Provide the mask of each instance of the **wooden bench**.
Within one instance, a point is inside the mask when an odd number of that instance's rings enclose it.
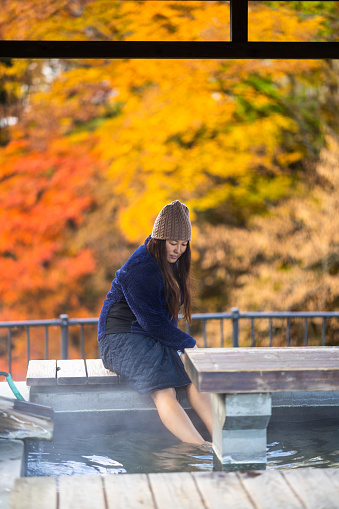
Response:
[[[140,395],[126,383],[124,379],[115,373],[105,369],[100,359],[74,360],[33,360],[29,362],[26,379],[26,383],[29,388],[29,398],[31,402],[52,407],[56,412],[95,411],[155,410],[155,406],[149,394]],[[183,390],[178,392],[178,398],[184,408],[190,408],[186,396],[186,392]]]
[[[111,410],[115,408],[122,409],[126,406],[124,396],[128,389],[124,389],[123,381],[117,374],[105,369],[100,359],[77,359],[75,360],[33,360],[29,362],[26,379],[26,383],[29,388],[29,400],[34,403],[51,406],[56,412]]]
[[[105,369],[101,359],[89,359],[85,360],[79,359],[74,360],[30,360],[28,367],[26,381],[27,385],[31,387],[38,386],[73,385],[98,384],[117,384],[120,380],[119,376],[115,373]]]
[[[271,393],[289,391],[339,391],[339,347],[312,347],[258,348],[186,349],[185,366],[193,382],[200,392],[211,393],[213,413],[213,447],[218,461],[223,469],[256,468],[265,468],[266,458],[267,426],[271,416]]]

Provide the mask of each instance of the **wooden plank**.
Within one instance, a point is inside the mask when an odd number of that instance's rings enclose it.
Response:
[[[59,504],[58,509],[73,509],[77,508],[82,509],[106,509],[105,503],[103,483],[101,476],[61,476],[59,479]]]
[[[56,375],[57,365],[56,360],[30,360],[28,366],[26,381],[27,386],[45,386],[56,385],[57,381],[57,377]]]
[[[330,390],[337,390],[339,386],[339,347],[298,347],[296,348],[262,348],[200,349],[186,349],[185,366],[193,381],[200,391],[213,392],[256,392]]]
[[[283,369],[290,366],[294,369],[303,369],[307,368],[316,369],[321,369],[320,364],[325,368],[335,368],[339,369],[339,347],[319,347],[315,348],[307,347],[282,347],[280,348],[234,348],[186,349],[186,352],[192,363],[199,371],[209,371],[218,372],[226,370],[231,372],[233,371],[268,370],[272,368],[277,369]]]
[[[161,473],[153,474],[149,474],[148,477],[157,509],[205,509],[196,485],[192,476],[190,473],[185,472],[181,473],[169,473],[165,474]]]
[[[282,470],[282,474],[287,482],[307,509],[338,509],[339,503],[339,489],[331,483],[325,473],[320,469],[313,469],[304,469]]]
[[[22,478],[16,479],[10,502],[10,509],[47,509],[57,509],[57,491],[56,478],[52,477],[39,477],[33,478]]]
[[[57,385],[80,385],[87,384],[87,377],[85,365],[84,360],[80,359],[74,360],[57,360]]]
[[[89,59],[102,58],[109,59],[132,58],[181,59],[294,59],[339,59],[339,42],[258,42],[198,41],[32,41],[23,40],[21,41],[0,41],[0,53],[2,57],[15,58],[64,58]]]
[[[337,468],[327,468],[323,470],[325,471],[324,472],[328,477],[331,483],[335,488],[339,489],[339,469]]]
[[[88,379],[88,384],[117,384],[119,381],[119,376],[115,373],[111,371],[104,368],[103,364],[101,359],[87,359],[86,362],[87,375]]]
[[[234,472],[194,472],[192,475],[196,482],[198,489],[202,496],[206,508],[209,509],[223,508],[242,509],[258,509],[253,504],[243,487],[236,473]]]
[[[260,509],[300,509],[300,501],[294,492],[286,482],[280,471],[271,469],[265,472],[264,475],[259,475],[258,472],[249,472],[238,474],[241,483],[256,507],[260,507]]]
[[[198,389],[202,392],[229,393],[251,393],[274,392],[309,391],[324,391],[337,390],[339,386],[339,372],[322,372],[307,371],[303,372],[287,371],[266,372],[262,371],[257,373],[224,373],[212,374],[208,373],[199,375]]]
[[[106,509],[155,509],[155,507],[150,488],[146,474],[132,474],[128,475],[120,475],[104,476],[104,488],[108,507]]]

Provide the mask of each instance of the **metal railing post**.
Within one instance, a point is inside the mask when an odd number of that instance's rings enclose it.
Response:
[[[81,325],[80,328],[80,344],[81,358],[84,359],[85,359],[85,353],[84,336],[84,325]]]
[[[239,347],[239,308],[235,307],[231,309],[232,317],[232,339],[233,347]]]
[[[220,347],[224,347],[224,322],[222,318],[220,321]]]
[[[204,348],[207,348],[207,339],[206,324],[206,320],[203,320],[203,336],[204,344]]]
[[[59,317],[61,321],[61,359],[68,359],[68,315],[66,314],[60,314]]]
[[[48,353],[49,341],[49,332],[47,324],[45,327],[45,358],[47,361],[48,357]]]
[[[30,328],[28,325],[26,328],[26,337],[27,355],[27,365],[30,360]]]
[[[322,346],[326,346],[326,319],[327,318],[323,317],[322,324]]]
[[[8,329],[8,368],[8,372],[11,373],[12,367],[12,331],[10,327]]]

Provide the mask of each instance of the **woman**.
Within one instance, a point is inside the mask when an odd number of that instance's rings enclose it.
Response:
[[[212,415],[209,396],[198,392],[188,377],[183,364],[184,349],[196,347],[196,340],[178,328],[178,313],[181,305],[186,321],[191,321],[190,272],[191,259],[190,244],[192,230],[187,206],[177,200],[163,207],[156,219],[152,233],[116,273],[110,290],[103,304],[99,320],[98,339],[104,366],[126,378],[131,385],[141,394],[150,393],[163,423],[177,438],[184,442],[200,445],[206,443],[176,398],[176,387],[186,387],[188,399],[192,407],[199,415],[212,436]]]

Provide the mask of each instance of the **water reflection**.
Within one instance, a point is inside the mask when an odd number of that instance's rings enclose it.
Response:
[[[154,464],[159,471],[178,471],[182,472],[187,471],[211,471],[213,468],[213,454],[212,450],[204,449],[190,444],[182,443],[178,443],[168,447],[166,447],[157,452],[153,452],[154,460]]]

